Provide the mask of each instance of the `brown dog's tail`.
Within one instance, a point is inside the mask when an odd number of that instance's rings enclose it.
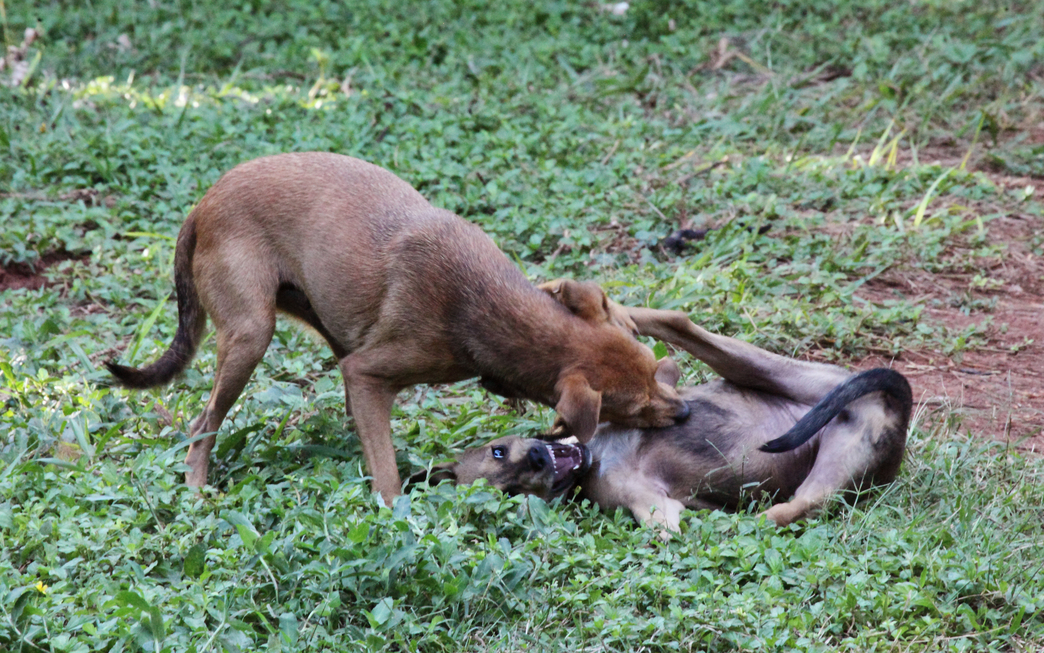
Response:
[[[106,366],[119,385],[130,388],[143,389],[167,384],[187,367],[194,355],[205,328],[206,316],[199,299],[192,270],[192,265],[196,241],[196,231],[194,217],[190,214],[180,231],[177,240],[174,263],[175,286],[178,304],[179,321],[175,336],[168,350],[155,362],[142,368],[135,368],[119,365],[111,361],[106,362]]]
[[[883,392],[894,402],[893,406],[900,417],[904,433],[912,410],[912,393],[909,383],[903,375],[893,370],[885,368],[875,368],[855,375],[843,382],[826,395],[784,435],[766,443],[759,448],[762,452],[777,453],[790,451],[805,443],[845,408],[851,402],[867,394],[879,391]]]

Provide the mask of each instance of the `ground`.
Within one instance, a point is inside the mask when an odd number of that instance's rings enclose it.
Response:
[[[897,357],[874,355],[852,364],[860,369],[889,365],[906,375],[912,384],[918,412],[930,421],[960,419],[960,430],[976,435],[1011,442],[1015,447],[1037,453],[1044,453],[1044,352],[1041,323],[1044,314],[1044,263],[1030,248],[1033,237],[1041,235],[1044,223],[1039,217],[1011,213],[990,222],[990,238],[1002,240],[1007,246],[1007,256],[995,261],[991,278],[1004,280],[994,287],[968,291],[971,273],[929,274],[922,271],[890,270],[865,285],[861,294],[872,300],[900,293],[926,306],[926,318],[960,329],[989,319],[988,343],[953,357],[932,350],[907,350]],[[1035,186],[1038,197],[1044,195],[1044,180],[1025,177],[1019,178],[986,172],[999,186],[1021,188]],[[968,294],[973,305],[984,307],[969,311],[954,300]]]

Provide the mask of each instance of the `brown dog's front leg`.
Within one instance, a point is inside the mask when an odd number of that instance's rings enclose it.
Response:
[[[380,494],[384,504],[390,506],[392,501],[401,491],[401,483],[395,459],[395,453],[391,438],[390,417],[397,390],[380,380],[358,370],[359,364],[349,356],[342,360],[340,365],[346,388],[346,399],[355,418],[357,431],[362,447],[368,470],[372,477],[372,491]]]

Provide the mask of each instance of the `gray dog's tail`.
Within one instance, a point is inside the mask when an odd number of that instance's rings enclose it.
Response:
[[[192,270],[192,264],[196,241],[196,231],[194,217],[190,214],[179,233],[175,253],[174,274],[179,316],[178,326],[173,340],[167,351],[155,362],[142,368],[135,368],[119,365],[111,361],[106,362],[106,366],[118,384],[128,388],[143,389],[167,384],[187,367],[195,353],[206,323],[206,316],[199,299]]]
[[[912,409],[912,393],[909,383],[903,375],[893,370],[885,368],[876,368],[858,374],[846,380],[826,395],[784,435],[766,443],[760,447],[761,451],[776,453],[793,450],[811,438],[851,402],[869,393],[881,391],[894,400],[903,424],[908,423],[910,413]]]

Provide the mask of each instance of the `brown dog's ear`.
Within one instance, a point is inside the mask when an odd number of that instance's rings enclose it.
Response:
[[[601,393],[592,389],[585,378],[578,374],[571,374],[558,383],[559,399],[554,409],[558,413],[553,430],[556,435],[574,435],[582,444],[590,441],[598,427],[601,405]]]
[[[599,285],[593,282],[579,282],[568,279],[559,279],[541,285],[540,288],[549,294],[571,311],[575,315],[590,322],[604,322],[610,320],[609,300]]]
[[[585,320],[596,323],[608,322],[622,329],[628,334],[637,337],[638,331],[626,308],[610,300],[598,285],[592,282],[581,283],[567,279],[558,279],[537,286],[557,301],[567,307],[571,312]]]
[[[676,387],[681,375],[678,365],[669,357],[666,356],[658,362],[656,371],[654,377],[656,381],[660,382],[672,387]]]
[[[434,466],[430,470],[424,469],[410,476],[406,485],[408,487],[425,483],[429,485],[437,485],[445,480],[449,480],[455,483],[457,482],[456,463],[445,463]]]

